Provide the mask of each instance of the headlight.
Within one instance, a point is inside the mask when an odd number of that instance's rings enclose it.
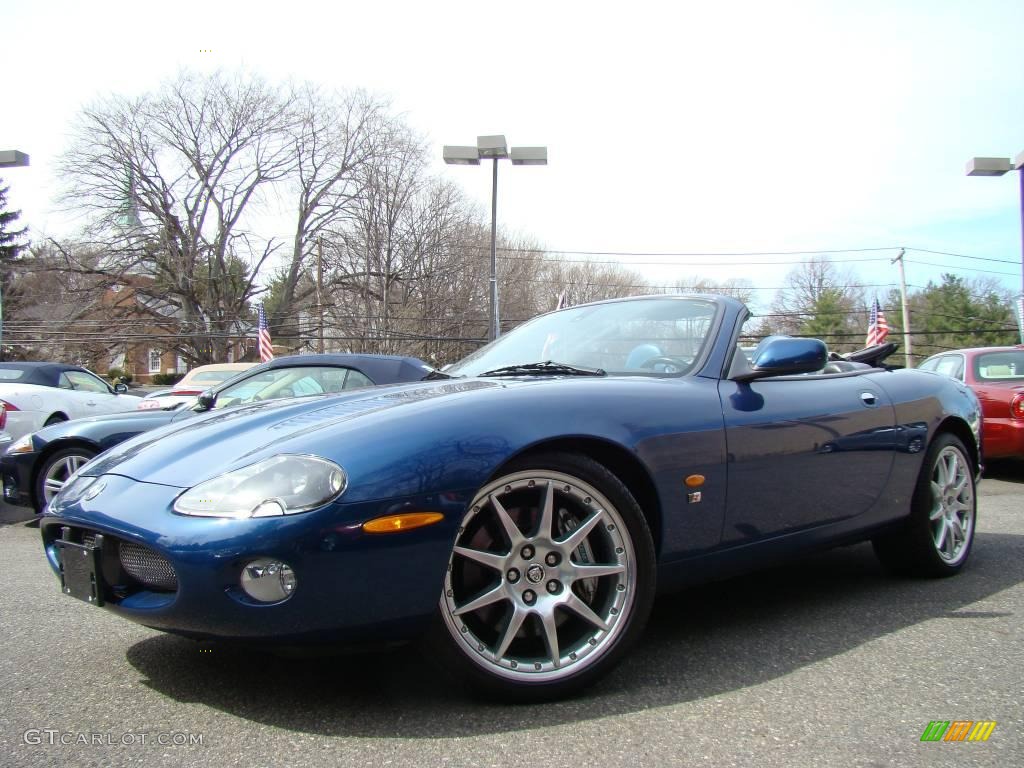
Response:
[[[322,506],[340,495],[345,489],[348,480],[343,469],[331,461],[311,456],[282,454],[225,474],[202,483],[186,491],[174,503],[174,510],[180,514],[196,516],[234,518],[266,517],[299,513]]]
[[[81,468],[71,476],[65,482],[59,493],[51,501],[48,507],[54,509],[67,506],[83,499],[88,491],[93,490],[92,494],[89,498],[94,498],[105,487],[105,483],[97,489],[92,488],[99,478],[95,476],[80,475]]]
[[[35,449],[31,437],[31,433],[20,438],[9,446],[6,451],[7,454],[18,454],[33,453]]]

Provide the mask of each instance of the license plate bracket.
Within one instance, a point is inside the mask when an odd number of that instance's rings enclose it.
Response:
[[[100,606],[104,604],[104,586],[101,563],[102,545],[102,536],[97,534],[95,543],[90,545],[80,544],[63,539],[55,540],[61,565],[61,592],[93,605]]]

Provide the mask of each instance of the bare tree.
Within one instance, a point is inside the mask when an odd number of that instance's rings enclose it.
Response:
[[[280,288],[272,314],[271,326],[279,324],[294,305],[308,296],[297,294],[304,271],[310,270],[314,257],[319,259],[324,237],[344,227],[346,220],[354,214],[354,203],[374,174],[367,167],[383,159],[389,148],[387,141],[394,127],[386,113],[386,104],[362,91],[346,93],[326,93],[312,84],[304,84],[293,91],[292,100],[296,115],[292,140],[296,168],[289,185],[296,197],[296,219],[289,262],[280,274]],[[306,292],[320,288],[322,280],[306,279]],[[325,298],[317,296],[318,315]],[[315,267],[322,272],[322,262]]]
[[[750,281],[744,278],[731,278],[721,281],[696,276],[691,278],[684,278],[676,281],[675,290],[684,293],[694,293],[719,294],[733,297],[747,304],[752,301],[754,294],[754,287]]]
[[[137,292],[173,307],[191,337],[183,346],[188,357],[197,363],[224,359],[228,340],[256,290],[259,271],[278,246],[274,239],[261,236],[251,225],[260,190],[295,170],[295,156],[289,139],[296,115],[290,96],[256,77],[216,75],[205,77],[185,73],[156,92],[135,99],[113,96],[82,111],[73,130],[74,141],[59,165],[67,184],[63,202],[89,216],[87,236],[106,257],[95,267],[75,260],[73,251],[66,251],[66,268],[121,279],[130,274],[149,279],[135,281]]]
[[[573,305],[612,298],[650,293],[652,289],[639,273],[622,265],[599,262],[574,262],[562,261],[555,257],[547,257],[538,277],[544,286],[541,292],[544,297],[544,306],[537,308],[542,311],[553,309],[560,295],[564,293],[567,304]]]
[[[764,318],[761,330],[766,333],[781,333],[821,337],[835,350],[846,351],[863,346],[860,334],[866,330],[863,290],[857,278],[850,272],[840,270],[829,259],[816,257],[794,267],[786,277],[787,287],[777,292],[769,315]]]

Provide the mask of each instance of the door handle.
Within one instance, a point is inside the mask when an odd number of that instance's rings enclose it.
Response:
[[[877,397],[874,392],[865,392],[862,393],[860,397],[864,404],[868,406],[875,406],[877,403]]]

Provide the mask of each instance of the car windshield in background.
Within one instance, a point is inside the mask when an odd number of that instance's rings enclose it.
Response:
[[[225,370],[223,371],[208,371],[197,374],[189,380],[189,384],[199,384],[214,385],[225,381],[240,372],[236,370]]]
[[[705,347],[716,312],[716,303],[707,300],[670,297],[651,297],[640,299],[582,306],[543,315],[520,326],[445,371],[451,376],[474,376],[512,366],[520,366],[549,361],[580,368],[599,369],[611,374],[656,375],[679,375],[689,372]],[[518,370],[509,375],[523,375]]]
[[[268,370],[246,379],[219,392],[214,407],[221,408],[263,400],[298,397],[341,392],[348,389],[373,385],[372,381],[357,370],[337,367],[303,366]]]
[[[981,354],[974,358],[975,375],[978,380],[989,381],[1014,380],[1024,380],[1024,349]]]

